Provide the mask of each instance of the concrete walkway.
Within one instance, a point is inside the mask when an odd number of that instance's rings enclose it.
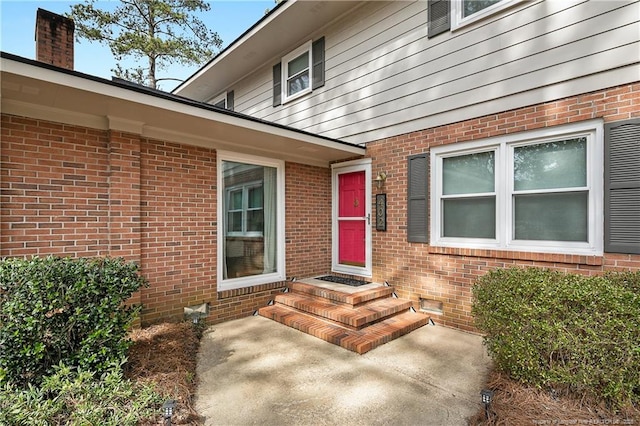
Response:
[[[262,317],[250,317],[211,326],[205,331],[199,352],[197,372],[199,380],[196,398],[196,410],[206,418],[207,425],[466,425],[468,417],[474,415],[480,407],[480,393],[491,364],[482,343],[482,337],[438,326],[425,326],[361,356]]]

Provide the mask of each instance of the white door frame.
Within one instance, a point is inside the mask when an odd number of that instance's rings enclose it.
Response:
[[[371,158],[355,160],[331,165],[332,171],[332,272],[341,273],[366,277],[372,277],[372,220],[371,216],[372,212],[372,194]],[[343,265],[338,263],[339,259],[338,252],[339,245],[338,224],[338,175],[346,173],[357,172],[360,171],[365,171],[365,267],[358,267],[350,265]]]

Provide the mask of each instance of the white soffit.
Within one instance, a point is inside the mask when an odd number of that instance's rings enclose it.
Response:
[[[245,77],[258,69],[275,61],[302,42],[307,41],[311,35],[358,6],[363,5],[362,1],[290,0],[280,6],[231,44],[211,61],[175,89],[173,93],[196,100],[205,101],[231,86],[235,82]]]
[[[365,151],[362,147],[277,125],[232,112],[215,110],[211,107],[161,92],[154,92],[147,89],[133,89],[123,85],[73,72],[63,71],[20,58],[16,60],[4,57],[0,61],[2,87],[1,94],[1,112],[105,130],[110,129],[139,134],[145,137],[217,149],[222,149],[271,157],[300,163],[326,167],[332,162],[363,155]]]

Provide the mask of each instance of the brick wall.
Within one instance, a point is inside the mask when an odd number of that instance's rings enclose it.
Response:
[[[246,316],[263,305],[283,286],[282,282],[218,293],[216,279],[216,154],[213,150],[145,139],[133,134],[97,130],[2,114],[0,184],[1,194],[0,227],[0,256],[62,255],[77,256],[122,256],[139,262],[151,285],[134,296],[133,301],[144,302],[143,325],[163,319],[180,319],[184,306],[208,302],[213,310],[208,321],[213,323]],[[612,254],[596,257],[430,247],[426,244],[406,243],[406,158],[435,146],[601,117],[610,122],[640,116],[640,83],[601,91],[382,140],[368,145],[368,155],[373,159],[373,171],[387,170],[388,178],[382,191],[387,192],[387,232],[373,232],[374,280],[386,280],[396,286],[400,296],[417,301],[419,296],[443,302],[444,315],[437,322],[473,331],[470,288],[477,277],[493,268],[514,265],[534,265],[589,274],[618,269],[640,269],[640,256]],[[331,170],[287,162],[286,167],[286,215],[287,275],[301,277],[328,272],[331,258]]]
[[[0,256],[23,256],[55,254],[81,256],[99,256],[109,254],[109,154],[107,133],[84,128],[6,115],[1,116],[1,188]]]
[[[307,277],[327,273],[331,268],[331,170],[298,164],[286,163],[286,215],[287,275],[291,277]]]
[[[266,304],[285,284],[276,283],[222,292],[217,292],[216,245],[217,228],[216,207],[216,153],[212,150],[141,138],[137,135],[114,131],[102,131],[3,114],[2,118],[0,183],[1,195],[0,228],[0,257],[44,255],[77,256],[121,256],[137,262],[151,286],[133,295],[132,302],[143,302],[142,324],[182,319],[183,307],[208,302],[211,306],[210,323],[248,316]],[[286,163],[286,235],[288,276],[304,276],[327,272],[330,265],[331,193],[329,169]]]
[[[142,144],[141,165],[141,196],[142,260],[144,275],[153,283],[150,289],[145,290],[141,300],[144,306],[143,317],[146,322],[153,322],[165,318],[177,319],[183,315],[183,307],[210,301],[214,308],[216,284],[216,156],[214,151],[158,141],[144,140]]]
[[[385,170],[388,176],[383,192],[387,192],[387,232],[373,232],[373,247],[374,279],[386,280],[396,286],[400,297],[407,297],[417,302],[420,297],[442,302],[444,314],[435,320],[440,323],[474,331],[471,309],[471,288],[477,277],[494,268],[515,265],[531,265],[587,274],[601,273],[606,270],[640,270],[640,255],[607,254],[603,257],[576,256],[485,250],[439,248],[420,243],[407,243],[406,238],[406,168],[408,156],[425,152],[435,146],[485,138],[597,118],[610,122],[640,117],[640,83],[637,83],[559,100],[403,135],[374,142],[367,146],[368,155],[372,158],[374,171]]]

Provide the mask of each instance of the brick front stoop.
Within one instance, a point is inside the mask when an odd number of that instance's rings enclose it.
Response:
[[[276,295],[274,304],[258,309],[260,315],[349,350],[362,354],[427,324],[429,320],[429,316],[411,310],[411,301],[400,299],[393,297],[393,287],[384,286],[369,288],[359,291],[341,291],[340,286],[334,286],[330,289],[302,282],[291,282],[288,287],[290,291]]]

